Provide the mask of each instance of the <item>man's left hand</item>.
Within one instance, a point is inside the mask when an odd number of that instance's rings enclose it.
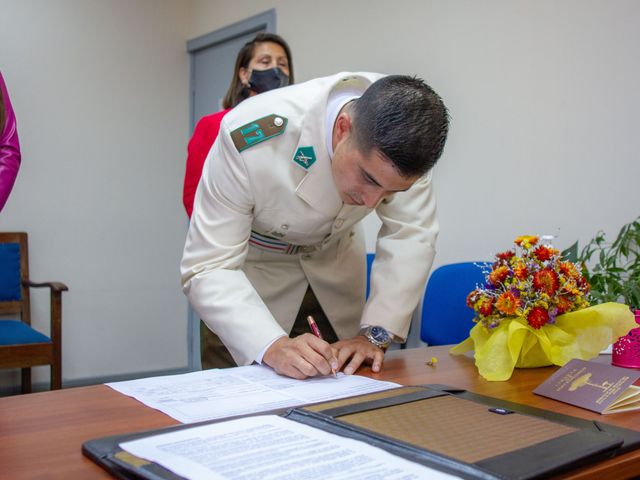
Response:
[[[351,375],[363,364],[372,364],[371,370],[376,373],[381,370],[384,357],[384,351],[371,343],[363,336],[360,335],[353,338],[336,342],[332,346],[338,350],[338,370],[343,369],[344,374]]]

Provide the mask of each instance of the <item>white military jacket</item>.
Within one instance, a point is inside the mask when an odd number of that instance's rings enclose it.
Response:
[[[270,341],[290,332],[308,285],[312,288],[339,338],[351,338],[357,334],[361,325],[379,325],[401,338],[406,338],[412,312],[419,300],[435,253],[434,248],[438,230],[430,173],[418,180],[408,191],[396,193],[377,204],[376,211],[382,222],[376,245],[376,255],[372,271],[370,296],[365,306],[366,257],[363,231],[358,222],[372,211],[368,207],[343,205],[333,180],[330,159],[326,144],[326,107],[329,94],[343,88],[362,92],[383,75],[370,73],[342,73],[275,90],[247,99],[224,117],[219,134],[206,160],[197,192],[181,265],[183,288],[193,308],[210,328],[220,337],[239,365],[250,364]]]

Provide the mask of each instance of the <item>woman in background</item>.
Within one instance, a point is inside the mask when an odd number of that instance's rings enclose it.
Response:
[[[183,203],[189,218],[192,214],[194,197],[201,175],[205,159],[219,132],[221,120],[231,109],[247,98],[269,90],[293,84],[294,78],[291,54],[288,44],[278,35],[266,33],[259,33],[254,39],[243,46],[237,57],[230,86],[223,100],[223,110],[213,114],[205,116],[197,123],[192,137],[188,145],[188,153],[183,192]]]
[[[13,187],[19,168],[21,160],[20,149],[15,117],[3,77],[0,72],[0,211],[2,210]]]
[[[189,144],[183,192],[183,203],[189,218],[191,218],[196,190],[201,176],[204,163],[210,149],[218,135],[222,119],[231,109],[247,98],[277,88],[293,84],[294,78],[291,53],[288,45],[278,34],[260,33],[251,41],[245,44],[238,53],[230,86],[223,100],[223,110],[203,117],[197,124]],[[219,338],[200,320],[200,347],[202,368],[206,369],[235,364],[230,354]]]

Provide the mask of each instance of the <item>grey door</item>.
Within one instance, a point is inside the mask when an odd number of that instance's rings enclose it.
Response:
[[[228,26],[187,42],[187,49],[191,56],[190,95],[190,131],[192,132],[200,117],[222,110],[222,100],[230,84],[237,54],[242,46],[260,32],[266,32],[275,33],[276,18],[274,9]],[[200,320],[193,310],[189,307],[188,318],[188,361],[190,370],[197,370],[201,368],[200,355],[200,339],[199,328]]]
[[[242,46],[260,32],[268,32],[275,33],[275,9],[263,13],[187,42],[187,48],[191,56],[191,130],[202,116],[218,111],[222,109],[222,100],[230,84],[237,54]]]
[[[242,46],[253,38],[257,32],[253,32],[215,44],[192,54],[192,93],[193,103],[191,123],[193,129],[199,118],[222,109],[222,100],[231,82],[236,56]]]

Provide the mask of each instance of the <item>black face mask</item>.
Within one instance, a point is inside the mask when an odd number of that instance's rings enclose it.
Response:
[[[273,69],[261,70],[253,70],[249,79],[249,88],[258,94],[278,88],[286,86],[289,84],[289,77],[279,68],[271,68]]]

